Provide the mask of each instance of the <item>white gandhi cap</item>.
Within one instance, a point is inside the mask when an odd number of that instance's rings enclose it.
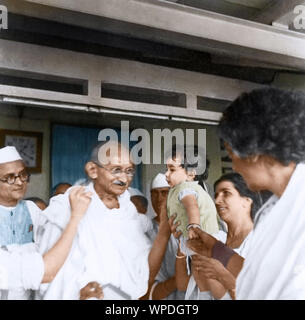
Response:
[[[11,162],[19,160],[23,160],[22,159],[20,155],[14,146],[6,146],[8,147],[1,148],[0,151],[0,164]]]
[[[129,186],[128,190],[130,194],[131,198],[133,196],[141,196],[145,198],[144,194],[138,189],[130,187]]]
[[[151,189],[162,188],[170,187],[167,181],[166,180],[165,174],[159,173],[153,180],[151,185]]]

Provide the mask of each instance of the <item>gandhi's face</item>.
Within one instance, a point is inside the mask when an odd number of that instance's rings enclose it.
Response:
[[[102,166],[97,166],[97,176],[95,180],[95,187],[101,191],[105,193],[117,196],[123,194],[130,185],[134,174],[134,166],[130,158],[129,151],[120,145],[119,151],[109,158],[109,163]]]
[[[26,192],[27,186],[27,182],[22,182],[19,177],[15,179],[15,183],[10,185],[6,182],[0,181],[0,204],[6,206],[15,206],[24,196]],[[16,176],[21,174],[25,169],[24,163],[20,160],[17,161],[9,162],[8,163],[0,164],[0,180],[6,180],[10,176]]]

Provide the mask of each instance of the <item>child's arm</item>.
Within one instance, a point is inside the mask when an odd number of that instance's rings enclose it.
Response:
[[[199,208],[197,202],[196,197],[194,194],[190,194],[185,196],[181,199],[181,201],[184,206],[185,207],[188,218],[188,224],[195,224],[200,226],[200,215]],[[195,236],[195,234],[193,232],[191,228],[188,233],[190,239],[194,238]]]
[[[188,223],[191,224],[200,224],[200,214],[199,209],[195,195],[191,194],[184,196],[181,200],[181,201],[184,206],[185,207],[188,218]]]
[[[85,192],[83,187],[76,187],[71,190],[69,197],[71,208],[71,217],[69,222],[66,228],[57,242],[43,257],[45,271],[44,272],[42,283],[46,283],[52,281],[61,267],[65,261],[71,248],[73,241],[74,237],[77,232],[77,228],[80,221],[86,212],[91,201],[92,192]]]

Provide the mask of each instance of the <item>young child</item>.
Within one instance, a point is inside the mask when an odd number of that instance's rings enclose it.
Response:
[[[212,199],[202,186],[202,177],[204,173],[197,175],[202,171],[202,164],[204,160],[200,156],[197,146],[192,146],[192,153],[197,159],[197,163],[191,163],[188,154],[189,147],[179,148],[179,146],[174,146],[171,155],[167,160],[167,167],[166,178],[170,188],[167,200],[167,208],[168,218],[175,213],[177,216],[174,222],[181,222],[176,231],[182,231],[181,251],[185,254],[190,255],[191,253],[187,249],[185,240],[194,238],[195,234],[192,228],[198,227],[211,234],[219,232],[217,217],[217,213],[216,208]]]

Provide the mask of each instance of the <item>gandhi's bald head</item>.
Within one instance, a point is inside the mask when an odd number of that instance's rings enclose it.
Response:
[[[98,144],[93,150],[89,161],[86,165],[85,169],[88,175],[94,183],[95,189],[103,193],[111,194],[117,196],[123,193],[129,186],[132,180],[134,173],[134,165],[128,148],[116,141],[109,141]]]
[[[117,141],[105,141],[100,143],[93,149],[93,150],[91,154],[90,161],[91,161],[102,166],[109,164],[112,162],[113,158],[120,158],[120,161],[122,164],[133,163],[131,155],[129,149]]]

